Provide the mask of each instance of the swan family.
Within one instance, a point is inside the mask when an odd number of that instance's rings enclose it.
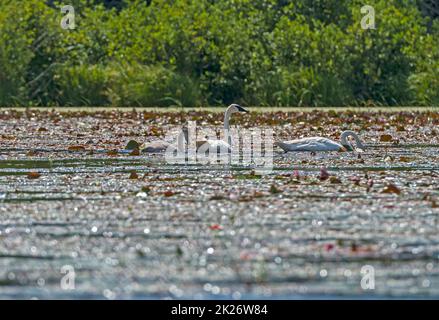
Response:
[[[323,137],[307,137],[299,139],[284,141],[276,141],[274,144],[286,152],[295,151],[309,151],[313,152],[324,151],[363,151],[365,146],[356,133],[350,130],[342,131],[339,142]],[[229,125],[232,114],[237,113],[246,113],[249,111],[237,104],[232,104],[227,107],[224,116],[224,130],[227,141],[217,139],[197,140],[196,143],[197,149],[203,152],[217,148],[217,150],[226,150],[230,153],[231,147],[231,138],[229,134],[230,125]],[[170,145],[168,142],[160,140],[147,143],[141,152],[152,153],[164,152]],[[183,128],[184,139],[188,142],[188,133],[187,126]],[[347,138],[353,138],[356,144],[355,148]],[[180,138],[178,144],[182,144]]]
[[[240,112],[245,113],[249,112],[241,106],[237,104],[231,104],[226,110],[224,116],[224,120],[223,124],[224,130],[224,136],[227,137],[227,142],[223,140],[216,139],[198,140],[196,142],[197,150],[204,152],[208,150],[212,150],[216,148],[218,150],[226,150],[229,152],[231,149],[231,138],[229,134],[230,125],[230,121],[232,114]],[[149,153],[155,153],[162,152],[166,151],[170,145],[167,141],[158,140],[146,144],[142,152]],[[182,131],[183,131],[185,140],[189,142],[188,134],[188,130],[186,126],[184,126]],[[181,143],[181,141],[178,142]]]

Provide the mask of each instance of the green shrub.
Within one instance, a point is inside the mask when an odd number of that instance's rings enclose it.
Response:
[[[119,65],[108,72],[110,81],[107,93],[112,105],[119,106],[134,106],[151,107],[182,106],[193,107],[199,105],[200,101],[200,95],[196,84],[188,76],[183,76],[161,66],[125,65]]]
[[[109,105],[110,101],[106,93],[108,86],[108,73],[105,67],[101,65],[80,65],[78,66],[60,65],[54,73],[54,80],[58,86],[52,99],[59,105],[68,106],[102,106]]]
[[[349,58],[349,62],[352,67],[352,75],[345,77],[352,85],[355,98],[359,101],[373,101],[380,104],[389,105],[409,105],[414,101],[408,80],[415,70],[416,55],[411,54],[416,45],[426,34],[426,29],[419,11],[409,1],[401,0],[386,1],[378,0],[370,3],[375,9],[377,19],[375,30],[364,30],[358,27],[358,23],[362,17],[359,11],[353,8],[352,13],[356,22],[347,28],[347,37],[345,45]],[[422,103],[418,100],[416,104]]]
[[[0,105],[32,104],[33,100],[43,101],[46,94],[50,89],[50,85],[47,81],[49,73],[55,61],[54,49],[59,40],[59,30],[54,27],[55,22],[54,11],[43,2],[38,0],[20,1],[1,1],[0,8]]]
[[[2,0],[0,4],[0,105],[131,105],[154,106],[182,105],[191,106],[204,104],[221,105],[233,102],[255,105],[349,105],[370,102],[385,105],[429,105],[438,103],[438,54],[439,23],[435,14],[424,14],[426,1],[404,0],[372,0],[367,3],[375,8],[377,28],[373,31],[360,28],[362,0],[299,0],[294,2],[283,0],[245,0],[223,1],[199,0],[129,0],[112,2],[97,0],[72,0],[76,15],[76,30],[63,30],[60,26],[61,17],[60,4],[55,1],[29,0]]]
[[[415,71],[408,78],[409,87],[413,96],[412,104],[430,105],[439,106],[439,43],[433,35],[428,35],[419,41],[411,54],[414,56],[415,66]],[[439,27],[439,21],[436,21],[437,26]]]

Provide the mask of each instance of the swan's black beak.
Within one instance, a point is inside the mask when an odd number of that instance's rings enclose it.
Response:
[[[242,112],[249,113],[249,111],[238,105],[236,106],[238,110],[238,111]]]

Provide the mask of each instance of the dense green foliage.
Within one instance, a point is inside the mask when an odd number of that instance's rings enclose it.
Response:
[[[59,24],[63,16],[58,2],[39,0],[1,0],[0,5],[0,105],[45,105],[184,106],[217,105],[234,101],[249,105],[310,106],[376,104],[383,105],[439,105],[439,18],[433,13],[425,15],[425,6],[429,4],[428,0],[373,0],[366,2],[376,9],[376,30],[364,30],[360,27],[362,0],[229,0],[225,1],[203,0],[126,0],[122,1],[70,0],[76,11],[76,29],[63,30]]]

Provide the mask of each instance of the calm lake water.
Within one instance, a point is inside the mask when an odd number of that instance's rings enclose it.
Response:
[[[227,298],[236,299],[259,298],[439,298],[439,237],[438,228],[439,206],[439,148],[434,146],[389,148],[377,146],[359,155],[351,152],[275,154],[273,172],[263,176],[255,176],[250,168],[244,166],[172,165],[166,163],[161,155],[117,156],[61,151],[43,151],[31,156],[24,150],[4,148],[0,151],[0,298]],[[74,272],[74,290],[67,290],[60,285],[67,274],[72,277]],[[325,167],[331,177],[321,181],[321,167]],[[29,179],[27,175],[31,170],[42,174],[38,179]]]
[[[424,111],[317,111],[253,112],[235,117],[232,122],[244,128],[270,125],[277,140],[317,135],[338,139],[341,130],[354,130],[369,147],[363,152],[283,153],[275,148],[272,170],[261,176],[255,175],[251,166],[237,165],[168,164],[162,155],[132,154],[120,152],[131,138],[141,142],[164,138],[166,124],[180,124],[190,118],[204,125],[222,125],[222,112],[201,113],[197,111],[168,113],[100,111],[89,113],[79,109],[72,113],[37,111],[0,111],[0,298],[94,298],[98,299],[161,298],[299,299],[316,298],[439,298],[439,138],[437,113]]]

